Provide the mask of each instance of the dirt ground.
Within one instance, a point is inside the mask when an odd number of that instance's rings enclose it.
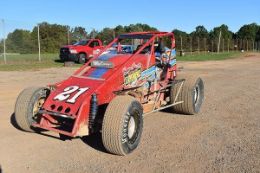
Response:
[[[179,66],[185,67],[182,71],[197,74],[202,77],[205,83],[205,99],[200,114],[193,116],[181,115],[162,112],[152,114],[144,118],[144,131],[139,148],[133,153],[124,157],[113,155],[105,152],[99,136],[80,138],[63,141],[50,136],[23,132],[15,128],[12,117],[16,98],[20,91],[29,86],[41,86],[58,81],[70,75],[74,68],[48,69],[38,71],[16,72],[0,72],[0,163],[4,173],[12,173],[16,172],[23,173],[46,173],[69,173],[96,172],[100,173],[109,172],[150,172],[260,172],[260,54],[255,54],[235,59],[222,61],[198,62],[180,62]]]

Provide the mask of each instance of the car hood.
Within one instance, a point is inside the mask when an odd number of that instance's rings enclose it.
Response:
[[[82,76],[97,79],[104,80],[108,78],[116,72],[120,66],[126,62],[131,55],[119,54],[107,54],[99,56],[96,60],[104,61],[108,61],[112,63],[113,64],[113,68],[106,68],[92,67],[83,74]]]
[[[97,68],[85,67],[89,69],[87,71],[79,76],[72,76],[66,80],[56,85],[54,90],[50,94],[44,104],[42,109],[53,112],[58,112],[62,114],[66,114],[67,115],[76,117],[78,113],[80,108],[86,104],[89,104],[92,96],[94,93],[100,96],[99,89],[105,85],[103,85],[106,81],[106,79],[113,75],[118,75],[116,72],[120,66],[122,64],[127,61],[127,59],[132,55],[117,55],[113,55],[99,56],[97,60],[109,61],[114,64],[114,68],[110,69],[102,68]],[[73,103],[71,102],[71,98],[75,98]],[[85,91],[82,94],[81,91]]]
[[[85,46],[79,45],[65,45],[67,46],[63,46],[62,48],[75,49],[80,49],[84,47]]]

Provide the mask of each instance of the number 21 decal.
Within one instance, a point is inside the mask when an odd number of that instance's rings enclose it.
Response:
[[[79,86],[70,86],[66,88],[65,88],[63,92],[55,96],[54,99],[55,100],[64,101],[65,99],[67,103],[75,103],[77,98],[82,94],[89,89],[88,87],[82,88],[77,87]],[[71,94],[73,93],[76,92],[73,97],[70,98]]]

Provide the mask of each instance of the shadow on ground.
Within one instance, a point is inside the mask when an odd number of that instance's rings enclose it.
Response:
[[[89,136],[82,137],[81,139],[84,143],[88,145],[94,149],[102,152],[107,153],[107,152],[104,146],[103,145],[102,141],[102,137],[101,133],[97,133],[93,134]]]
[[[63,63],[65,62],[59,59],[55,59],[54,62],[59,63]]]
[[[89,136],[82,137],[81,139],[84,143],[88,145],[94,149],[102,152],[107,153],[107,152],[104,146],[103,145],[102,141],[102,137],[101,133],[96,133]],[[49,137],[63,141],[76,139],[78,137],[74,138],[63,135],[60,135],[60,137],[58,137],[42,132],[47,132],[47,130],[39,129],[34,129],[37,134],[47,137]],[[14,128],[15,127],[18,130],[25,132],[24,130],[20,128],[15,119],[15,113],[12,113],[11,117],[10,118],[10,122]]]
[[[67,140],[67,138],[63,138],[54,136],[44,133],[45,132],[47,132],[47,130],[37,128],[33,128],[33,131],[38,134],[43,136],[50,137],[56,139],[62,140],[63,141]],[[14,127],[18,130],[25,132],[27,132],[21,128],[20,127],[17,123],[16,119],[15,118],[15,113],[11,113],[13,114],[10,116],[10,122],[12,125]],[[68,138],[69,140],[69,137]]]

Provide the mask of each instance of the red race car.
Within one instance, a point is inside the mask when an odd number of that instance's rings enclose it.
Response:
[[[23,90],[18,97],[15,106],[15,118],[19,127],[26,131],[34,131],[38,129],[43,129],[58,132],[61,136],[78,137],[89,135],[101,131],[103,144],[107,151],[119,155],[125,155],[136,149],[140,141],[143,127],[143,116],[155,112],[168,108],[169,111],[186,114],[195,114],[199,112],[204,96],[204,85],[202,79],[190,75],[186,77],[177,76],[175,41],[173,33],[163,32],[138,32],[134,33],[123,34],[114,39],[110,44],[67,79],[56,84],[45,87],[34,87]],[[134,51],[125,51],[121,45],[129,45]]]

